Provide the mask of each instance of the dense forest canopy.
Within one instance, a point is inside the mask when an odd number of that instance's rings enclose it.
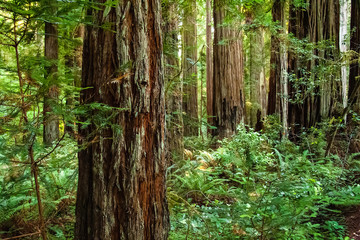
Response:
[[[360,0],[71,0],[0,0],[0,239],[263,239],[360,239]]]

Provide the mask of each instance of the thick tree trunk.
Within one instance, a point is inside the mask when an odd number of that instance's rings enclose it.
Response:
[[[250,126],[254,128],[257,132],[262,129],[262,124],[263,118],[266,114],[266,89],[265,76],[264,55],[263,51],[264,47],[264,31],[260,27],[256,27],[249,33],[250,51],[249,62],[250,68],[250,96],[251,106],[249,110],[250,118]]]
[[[270,74],[269,84],[268,105],[268,114],[277,114],[281,119],[283,127],[283,131],[282,135],[287,137],[288,119],[288,81],[287,66],[288,62],[287,57],[288,53],[287,51],[286,44],[283,37],[286,33],[286,30],[285,30],[287,22],[285,18],[286,5],[286,1],[276,0],[272,8],[272,13],[273,21],[279,23],[280,30],[273,34],[271,38],[271,54],[270,67],[271,65]]]
[[[350,49],[355,52],[359,54],[355,57],[358,59],[360,58],[360,0],[352,0],[351,3],[351,30],[355,30],[354,31],[351,36],[350,41]],[[360,79],[360,70],[359,61],[354,61],[350,66],[349,89],[349,96],[353,95],[354,97],[352,101],[354,111],[360,112],[360,101],[359,90],[358,92],[354,92],[354,91],[359,83]]]
[[[290,98],[295,99],[296,94],[303,93],[301,101],[297,103],[293,103],[289,105],[289,123],[292,127],[294,134],[299,131],[301,127],[309,127],[313,126],[322,119],[328,118],[331,114],[335,99],[338,94],[335,85],[335,77],[326,75],[326,72],[316,72],[315,69],[320,64],[324,66],[328,63],[325,62],[334,58],[337,50],[324,50],[314,49],[313,54],[319,58],[312,58],[310,62],[304,57],[302,61],[296,54],[292,53],[289,56],[289,71],[295,74],[296,78],[304,78],[314,82],[307,86],[302,86],[296,89],[293,84],[289,87],[290,91]],[[339,5],[338,0],[324,1],[326,0],[311,0],[306,11],[290,5],[290,13],[289,32],[293,33],[299,40],[308,37],[313,44],[325,40],[332,40],[338,47],[339,9]],[[302,72],[302,69],[307,72]]]
[[[198,106],[197,83],[197,37],[196,14],[196,0],[187,0],[184,4],[183,36],[183,75],[184,85],[183,89],[184,93],[183,102],[183,112],[185,112],[184,121],[184,135],[189,136],[198,135]]]
[[[335,45],[333,49],[325,49],[324,51],[320,51],[318,55],[325,59],[321,62],[325,65],[328,65],[327,60],[334,60],[339,54],[339,31],[340,11],[340,7],[339,0],[328,0],[326,1],[322,0],[318,0],[318,4],[319,8],[318,13],[319,17],[318,30],[318,37],[317,41],[330,40]],[[338,74],[334,73],[331,75],[325,72],[324,74],[319,74],[319,79],[323,79],[320,85],[320,112],[321,120],[327,119],[331,117],[334,107],[337,101],[341,102],[341,84],[338,84],[337,81],[341,76],[341,70]],[[324,24],[321,23],[328,23]]]
[[[56,104],[58,98],[59,90],[57,84],[57,65],[56,61],[58,60],[58,32],[56,24],[48,22],[45,22],[45,58],[51,62],[51,66],[46,69],[46,77],[48,81],[48,89],[44,97],[44,103],[43,112],[44,116],[43,133],[43,140],[46,145],[51,145],[52,141],[53,142],[59,138],[59,121],[58,117],[53,112],[52,105]],[[52,7],[51,12],[54,13],[56,9]]]
[[[229,137],[236,132],[236,128],[239,123],[244,121],[245,111],[243,83],[243,57],[241,32],[232,27],[224,26],[224,20],[226,16],[226,12],[222,0],[214,0],[214,26],[215,30],[214,37],[214,51],[213,55],[214,61],[214,73],[213,82],[214,90],[213,94],[214,124],[216,128],[213,132],[213,136],[217,136],[221,139],[225,137]]]
[[[76,222],[75,239],[129,239],[133,240],[150,239],[167,239],[169,227],[169,218],[166,198],[165,175],[166,166],[164,144],[164,125],[165,120],[164,87],[162,63],[161,11],[160,0],[124,0],[109,11],[90,9],[87,13],[94,18],[94,23],[86,28],[84,43],[82,82],[84,89],[81,94],[81,104],[101,103],[115,108],[104,107],[94,109],[86,119],[90,120],[90,125],[80,127],[81,143],[85,147],[79,153],[79,177],[76,210]],[[108,26],[112,29],[103,28],[98,26]]]
[[[178,35],[179,31],[178,24],[178,9],[175,1],[169,1],[163,4],[164,38],[165,60],[165,67],[164,71],[166,95],[165,93],[166,103],[166,141],[167,159],[183,158],[184,147],[183,140],[183,120],[182,116],[183,84],[178,74],[179,68],[178,43]]]
[[[280,78],[281,72],[280,43],[279,30],[271,36],[271,46],[270,69],[269,87],[268,102],[268,107],[267,112],[269,115],[274,114],[281,114],[281,106],[280,101],[281,97],[280,92]],[[283,21],[282,16],[282,10],[283,8],[281,0],[275,0],[272,9],[272,18],[273,22],[278,22],[281,26]]]
[[[208,123],[211,127],[213,124],[213,118],[214,114],[213,107],[213,58],[212,53],[213,55],[212,40],[212,29],[211,25],[212,21],[211,6],[211,0],[207,0],[206,3],[206,46],[207,44],[206,53],[206,83],[207,105],[207,109]],[[208,132],[211,132],[210,127]]]

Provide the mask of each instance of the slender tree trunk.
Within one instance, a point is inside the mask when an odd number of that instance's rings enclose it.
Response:
[[[282,120],[282,137],[287,139],[288,135],[288,115],[289,111],[288,102],[288,86],[289,88],[288,73],[287,71],[288,67],[288,53],[286,45],[283,39],[280,43],[280,90],[281,98],[280,100],[282,112],[281,114]],[[286,23],[287,22],[283,21],[282,24],[283,29],[285,29]],[[284,11],[282,12],[283,16],[283,20],[284,18]]]
[[[59,90],[57,84],[57,65],[56,61],[58,60],[58,32],[56,24],[48,22],[45,22],[45,58],[51,62],[51,66],[46,69],[46,76],[48,83],[49,88],[47,92],[44,97],[44,119],[43,138],[45,145],[50,145],[51,143],[59,138],[59,122],[58,117],[53,112],[52,105],[56,104],[58,97]],[[55,14],[56,8],[52,7],[50,12]],[[50,6],[52,4],[49,2]]]
[[[184,135],[189,136],[198,135],[198,105],[197,82],[197,37],[196,14],[196,0],[186,0],[184,9],[183,32],[183,74],[184,84],[183,111],[185,112],[184,121]]]
[[[350,49],[358,54],[356,57],[358,60],[360,57],[360,0],[352,0],[351,3],[351,30],[355,31],[351,34],[350,42]],[[357,92],[353,92],[356,88],[357,84],[359,84],[360,78],[360,70],[359,61],[354,61],[350,66],[349,89],[349,97],[352,93],[355,96],[352,103],[353,105],[353,109],[358,112],[360,112],[360,102],[359,91]]]
[[[348,50],[348,43],[346,39],[348,33],[349,13],[348,15],[349,5],[349,0],[340,0],[340,13],[339,40],[339,46],[340,52],[341,54],[345,54]],[[349,68],[347,65],[343,64],[341,67],[341,72],[342,94],[342,103],[344,108],[346,108],[348,103],[348,86]]]
[[[169,227],[169,218],[166,198],[165,175],[166,166],[164,144],[165,113],[161,25],[161,7],[160,0],[123,0],[108,11],[89,9],[87,14],[93,17],[94,24],[87,26],[84,40],[82,82],[84,89],[81,94],[81,104],[101,103],[115,108],[103,107],[92,110],[86,119],[90,119],[90,125],[80,127],[81,143],[85,147],[79,153],[79,176],[76,211],[75,239],[127,239],[132,240],[167,239]],[[98,26],[110,26],[111,29],[103,28]]]
[[[213,102],[214,116],[215,114],[214,124],[216,128],[213,132],[213,136],[217,136],[221,139],[225,137],[229,137],[236,132],[236,128],[239,123],[244,121],[245,112],[245,108],[243,84],[243,63],[242,38],[242,33],[231,26],[224,26],[224,20],[226,16],[226,11],[222,0],[214,0],[214,26],[215,30],[214,37],[214,51],[213,55],[214,61],[214,72],[213,83],[214,89]]]
[[[206,46],[207,44],[206,53],[206,84],[207,104],[207,108],[208,124],[212,126],[213,124],[213,118],[214,114],[213,107],[213,94],[214,90],[213,89],[213,59],[212,52],[213,54],[212,41],[212,32],[211,25],[212,21],[211,6],[211,0],[207,0],[206,3]],[[209,127],[209,132],[211,131]]]
[[[38,179],[39,172],[38,169],[38,163],[35,161],[33,148],[35,139],[32,135],[25,132],[28,136],[28,158],[30,159],[31,167],[31,172],[34,178],[35,191],[36,195],[38,209],[39,217],[39,228],[41,236],[43,240],[47,240],[47,235],[45,221],[43,211],[43,207],[41,199],[40,186]],[[25,101],[24,82],[23,75],[21,71],[20,63],[19,46],[22,41],[18,39],[17,24],[17,19],[15,13],[13,16],[13,23],[14,43],[16,63],[17,73],[19,83],[20,97],[22,117],[23,122],[27,125],[29,124],[29,119],[27,113],[27,104]]]
[[[182,116],[183,84],[178,74],[179,69],[178,42],[178,35],[179,31],[178,24],[178,9],[175,1],[170,1],[163,3],[164,37],[165,61],[165,67],[164,71],[166,92],[165,96],[166,100],[166,139],[167,159],[174,159],[174,157],[182,159],[184,150],[183,137],[183,120]]]

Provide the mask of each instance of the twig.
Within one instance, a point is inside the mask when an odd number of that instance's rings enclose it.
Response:
[[[39,230],[38,232],[30,233],[16,236],[8,238],[2,239],[3,240],[9,240],[22,238],[35,235],[39,235],[41,233]]]
[[[179,72],[168,81],[167,86],[165,90],[165,94],[167,94],[168,91],[171,84],[176,78],[180,76],[183,71],[183,64]],[[191,65],[188,69],[185,70],[188,71],[200,61],[200,57],[192,64]],[[203,51],[204,46],[203,46],[201,51]]]
[[[34,162],[37,164],[39,163],[46,158],[52,153],[59,147],[60,143],[64,138],[65,136],[65,131],[63,135],[63,136],[59,139],[57,143],[52,150],[42,157],[36,161]]]

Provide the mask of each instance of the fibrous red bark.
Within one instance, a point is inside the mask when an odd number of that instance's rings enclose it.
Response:
[[[166,165],[164,155],[165,115],[162,53],[161,18],[160,0],[125,0],[118,3],[114,8],[102,10],[90,9],[87,14],[94,18],[94,24],[87,26],[84,40],[82,82],[84,89],[81,94],[81,104],[102,103],[104,107],[93,107],[88,116],[84,116],[82,120],[88,119],[90,125],[80,127],[81,144],[85,147],[79,152],[79,177],[76,210],[76,222],[75,239],[130,239],[134,240],[149,239],[168,239],[169,221],[166,197],[165,178]]]
[[[183,112],[185,113],[184,118],[184,136],[193,136],[198,134],[198,113],[197,74],[197,36],[196,13],[197,15],[196,6],[196,0],[186,0],[184,4],[183,31],[183,89],[184,93],[183,100]]]
[[[214,26],[215,30],[214,35],[214,49],[213,56],[214,62],[213,75],[214,73],[213,80],[214,92],[213,96],[214,124],[216,128],[213,132],[213,136],[217,136],[221,139],[225,137],[229,137],[235,133],[238,124],[244,120],[244,108],[243,73],[243,57],[241,31],[236,30],[231,26],[225,26],[224,21],[227,13],[221,0],[214,0]]]

